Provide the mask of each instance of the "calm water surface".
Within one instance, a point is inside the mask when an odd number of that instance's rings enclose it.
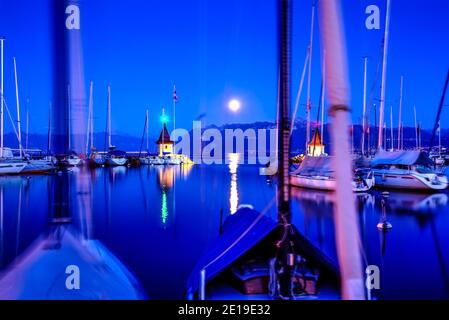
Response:
[[[234,164],[215,166],[117,168],[91,170],[87,168],[76,169],[57,175],[22,177],[0,177],[0,198],[3,202],[3,214],[0,221],[0,270],[4,271],[13,260],[27,249],[47,228],[51,216],[71,215],[74,224],[90,238],[99,240],[133,272],[140,281],[149,297],[157,299],[176,299],[183,298],[186,281],[196,262],[209,243],[219,235],[220,211],[226,216],[233,213],[240,204],[252,204],[256,210],[261,210],[275,197],[275,185],[259,175],[257,167]],[[364,256],[365,263],[378,265],[381,270],[381,290],[375,294],[381,299],[406,298],[449,298],[449,207],[447,194],[390,193],[388,197],[377,192],[357,196]],[[293,193],[293,219],[296,226],[331,258],[336,260],[336,254],[332,216],[333,194],[295,189]],[[387,233],[377,231],[376,224],[385,218],[393,225],[393,229]],[[273,218],[277,215],[273,207],[267,214]]]

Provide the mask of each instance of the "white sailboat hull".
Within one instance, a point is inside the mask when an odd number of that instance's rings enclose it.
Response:
[[[1,161],[0,164],[0,175],[17,174],[21,173],[23,171],[27,164],[26,162],[18,161]]]
[[[290,184],[296,187],[327,191],[336,191],[336,181],[334,178],[322,176],[307,176],[291,174],[290,177]],[[354,181],[353,182],[353,192],[367,192],[375,185],[374,178],[370,178],[363,181],[366,183],[360,184]]]
[[[125,158],[109,158],[106,160],[106,164],[109,166],[125,166],[127,163],[127,159]]]
[[[433,174],[421,174],[414,172],[405,171],[401,172],[400,171],[378,170],[373,170],[374,172],[376,186],[382,188],[401,189],[405,190],[432,191],[445,190],[448,186],[448,180],[446,176]]]
[[[82,162],[82,160],[80,158],[71,158],[67,159],[67,162],[69,166],[75,166],[73,167],[80,166]]]

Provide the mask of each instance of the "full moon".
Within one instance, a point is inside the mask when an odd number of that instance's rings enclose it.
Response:
[[[232,112],[236,112],[240,110],[241,106],[241,105],[240,101],[239,101],[235,99],[234,99],[230,101],[228,105],[229,108]]]

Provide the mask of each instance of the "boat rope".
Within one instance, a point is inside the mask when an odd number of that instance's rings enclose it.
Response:
[[[236,240],[227,248],[219,255],[205,266],[201,269],[205,270],[211,265],[213,264],[224,256],[225,256],[227,252],[228,252],[245,237],[266,214],[271,207],[276,203],[276,196],[272,198],[272,199],[267,206],[263,209],[259,215],[253,222]]]
[[[6,109],[10,120],[13,128],[14,134],[15,134],[17,139],[20,145],[21,143],[18,134],[17,129],[15,125],[14,121],[12,117],[6,101],[4,97],[3,98],[4,105]]]

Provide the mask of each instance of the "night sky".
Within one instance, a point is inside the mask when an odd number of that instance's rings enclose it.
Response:
[[[159,130],[158,120],[162,106],[172,117],[172,88],[176,83],[179,102],[177,109],[177,127],[191,128],[191,121],[203,114],[204,125],[275,120],[277,76],[276,27],[276,2],[272,0],[257,1],[253,0],[139,0],[117,1],[81,1],[81,26],[84,50],[86,93],[90,79],[94,82],[95,131],[104,131],[106,112],[106,87],[109,82],[112,88],[112,116],[113,132],[140,135],[143,126],[146,108],[150,109],[150,122],[152,135]],[[408,1],[392,0],[391,26],[387,91],[387,120],[391,104],[395,109],[394,121],[396,125],[401,73],[405,76],[404,99],[404,125],[413,125],[413,103],[417,105],[418,115],[425,128],[432,127],[449,64],[449,0],[414,0]],[[27,96],[30,98],[30,132],[47,133],[48,104],[52,96],[51,45],[49,0],[0,0],[0,35],[6,36],[5,77],[5,97],[10,108],[15,110],[15,104],[12,56],[17,57],[22,112],[25,112]],[[385,15],[385,0],[342,0],[349,62],[352,95],[353,121],[360,124],[362,110],[363,68],[363,56],[369,56],[368,87],[370,91],[381,56],[381,46]],[[293,68],[293,87],[296,94],[307,48],[310,28],[311,0],[294,1]],[[318,23],[315,27],[312,100],[315,106],[312,117],[314,120],[320,89],[321,76],[320,65],[319,28]],[[366,30],[365,25],[365,7],[376,3],[381,9],[381,30]],[[226,105],[233,97],[242,101],[242,110],[237,113],[230,112]],[[442,127],[449,127],[449,110],[442,114]],[[373,96],[379,98],[380,74]],[[305,117],[303,104],[298,116]],[[305,89],[300,102],[306,103]],[[5,119],[7,133],[12,129]]]

